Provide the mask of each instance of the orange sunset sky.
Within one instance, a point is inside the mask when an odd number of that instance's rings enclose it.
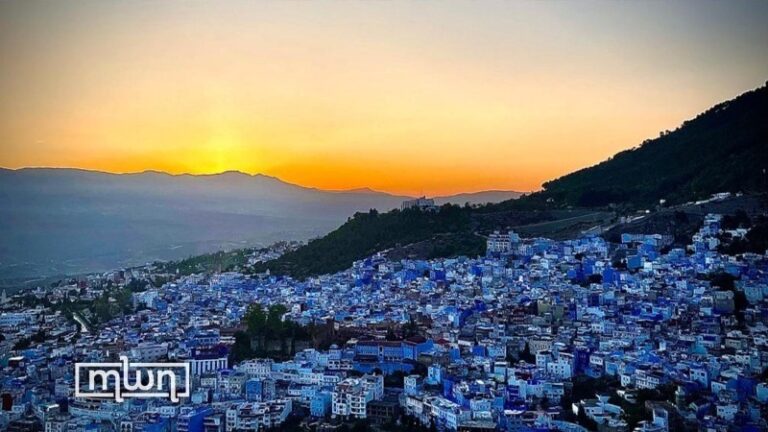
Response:
[[[598,162],[684,121],[718,102],[763,84],[768,77],[768,3],[759,1],[711,2],[399,2],[276,2],[202,1],[180,2],[56,2],[8,1],[0,5],[0,166],[14,168],[29,166],[75,167],[116,172],[159,170],[175,173],[210,173],[232,170],[273,175],[290,182],[326,189],[372,188],[395,193],[436,195],[490,189],[535,190],[546,180]]]

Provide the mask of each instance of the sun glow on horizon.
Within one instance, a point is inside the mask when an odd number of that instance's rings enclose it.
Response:
[[[532,2],[359,2],[300,3],[290,2],[179,2],[147,7],[141,4],[80,1],[45,4],[9,1],[0,3],[0,93],[0,166],[15,168],[27,166],[73,167],[113,172],[165,171],[171,173],[209,174],[232,170],[274,176],[288,182],[321,189],[344,190],[364,187],[407,195],[442,195],[491,189],[527,191],[538,190],[543,182],[595,163],[669,129],[718,102],[762,84],[768,76],[768,54],[761,43],[768,38],[765,3],[595,3],[571,4]]]

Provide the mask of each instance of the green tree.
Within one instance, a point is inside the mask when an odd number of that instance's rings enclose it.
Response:
[[[264,334],[267,318],[262,306],[258,303],[254,303],[249,308],[246,314],[245,319],[248,334],[253,337]]]
[[[268,332],[274,333],[281,334],[283,329],[282,316],[287,312],[287,308],[281,304],[277,304],[269,307],[266,322],[266,327]]]
[[[23,350],[28,349],[31,345],[31,340],[28,338],[22,338],[14,344],[13,349],[14,350]]]
[[[254,353],[251,347],[251,338],[244,332],[240,331],[235,333],[235,342],[231,349],[229,357],[230,363],[235,364],[254,357]]]

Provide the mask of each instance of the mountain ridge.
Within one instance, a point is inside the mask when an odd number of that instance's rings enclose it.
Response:
[[[384,211],[400,207],[403,200],[412,198],[375,191],[326,191],[293,184],[272,176],[231,171],[214,174],[174,174],[152,171],[121,174],[76,168],[29,167],[16,169],[0,168],[0,221],[0,275],[4,280],[41,275],[83,273],[142,264],[156,260],[171,260],[226,249],[265,245],[280,240],[305,240],[326,234],[353,214],[374,208]]]
[[[261,173],[249,173],[237,170],[228,170],[215,173],[170,173],[165,171],[149,169],[141,171],[119,173],[101,170],[75,167],[61,167],[32,166],[15,168],[0,167],[0,174],[14,172],[65,172],[89,174],[101,174],[113,177],[120,177],[133,178],[141,176],[155,175],[170,178],[184,179],[227,178],[263,179],[270,180],[298,188],[326,193],[343,194],[369,194],[382,195],[406,199],[415,199],[417,195],[400,194],[378,190],[368,187],[362,187],[347,189],[325,189],[312,186],[308,186],[290,182],[279,177]],[[494,201],[481,201],[487,196],[495,199],[501,196],[505,199],[513,199],[528,193],[513,190],[491,189],[469,192],[461,192],[453,194],[431,196],[434,200],[445,203],[463,204],[463,197],[475,198],[469,203],[476,204]]]

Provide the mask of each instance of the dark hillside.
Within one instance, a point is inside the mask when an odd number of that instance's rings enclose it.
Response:
[[[285,274],[300,278],[343,270],[349,267],[353,261],[361,259],[380,251],[392,249],[390,258],[407,257],[431,258],[462,255],[476,256],[485,252],[485,239],[481,236],[497,229],[508,229],[531,225],[531,235],[549,234],[552,227],[544,226],[537,229],[534,225],[549,221],[578,221],[583,215],[596,213],[590,210],[514,210],[489,212],[484,209],[465,206],[445,205],[439,211],[395,210],[385,213],[376,212],[358,213],[339,228],[324,237],[311,241],[306,245],[275,260],[263,264],[255,269],[258,273],[269,269],[272,273]]]
[[[622,233],[648,234],[668,234],[674,237],[676,246],[683,246],[689,243],[692,235],[700,228],[705,216],[709,213],[714,213],[726,215],[732,215],[742,212],[749,218],[756,219],[768,210],[768,204],[764,196],[753,195],[733,196],[723,200],[697,204],[693,203],[662,209],[628,223],[614,225],[603,233],[603,237],[608,241],[619,242]]]
[[[639,208],[653,208],[664,198],[669,204],[701,199],[719,192],[745,192],[752,194],[765,190],[768,161],[768,87],[761,87],[715,107],[656,139],[646,141],[638,148],[622,152],[607,161],[546,183],[544,191],[496,204],[471,207],[443,206],[439,212],[402,211],[359,213],[335,231],[258,269],[303,277],[347,269],[351,263],[377,252],[394,248],[394,256],[415,256],[428,257],[477,254],[483,239],[476,237],[492,231],[514,228],[524,235],[566,238],[580,235],[584,231],[599,232],[614,223],[616,214]],[[605,234],[613,238],[620,229],[673,233],[682,239],[694,232],[703,216],[693,208],[681,212],[663,210],[630,226],[616,227]],[[616,208],[606,211],[609,204],[617,204]]]
[[[646,141],[637,148],[622,152],[595,166],[583,169],[544,184],[544,191],[538,194],[557,203],[593,207],[614,203],[646,206],[657,204],[660,198],[676,203],[700,199],[719,192],[757,192],[766,190],[766,170],[768,166],[768,87],[764,86],[717,105],[671,132],[663,132],[660,137]]]
[[[380,213],[374,210],[367,213],[357,213],[344,224],[324,237],[310,241],[307,245],[255,269],[259,271],[270,270],[270,271],[299,277],[339,271],[348,268],[352,262],[380,251],[421,241],[443,233],[467,233],[471,231],[470,208],[451,205],[444,205],[439,211],[431,212],[416,210],[395,210],[385,213]]]

